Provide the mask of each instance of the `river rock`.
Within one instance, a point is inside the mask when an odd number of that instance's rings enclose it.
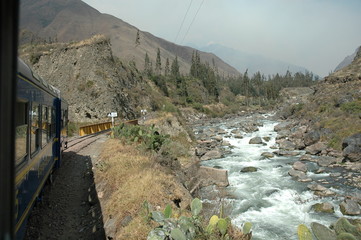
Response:
[[[287,138],[290,134],[291,133],[290,130],[282,130],[278,132],[277,135],[276,140],[279,140]]]
[[[311,224],[311,228],[313,233],[316,237],[316,239],[321,240],[335,240],[337,239],[336,234],[334,231],[321,224],[314,222],[312,223]]]
[[[212,159],[222,158],[223,156],[222,152],[219,150],[212,150],[208,152],[207,152],[202,156],[200,160],[204,161]]]
[[[306,174],[304,172],[293,169],[290,169],[288,172],[289,175],[293,177],[300,178],[305,178],[306,176]]]
[[[244,137],[240,134],[236,134],[235,133],[234,138],[241,139]]]
[[[311,184],[307,185],[307,188],[313,191],[325,191],[329,190],[325,187],[319,184]]]
[[[305,173],[307,172],[307,168],[306,164],[303,163],[299,161],[298,161],[294,162],[294,163],[292,167],[294,167],[292,168],[298,171],[301,171]]]
[[[334,209],[333,205],[329,203],[325,202],[323,203],[318,203],[312,206],[312,209],[316,212],[333,213],[335,212]]]
[[[244,167],[241,171],[242,173],[251,172],[257,172],[258,169],[255,167],[250,167],[252,166],[248,167]]]
[[[234,129],[230,132],[233,134],[240,134],[240,130],[236,129]]]
[[[269,136],[265,136],[264,138],[263,136],[263,140],[267,142],[269,142],[271,138]]]
[[[223,140],[223,137],[218,135],[219,136],[215,136],[211,138],[215,140],[217,141],[220,142]]]
[[[262,144],[263,142],[262,143],[262,138],[260,137],[253,137],[255,138],[251,138],[249,142],[249,144]]]
[[[308,146],[312,145],[316,143],[320,140],[320,133],[317,131],[311,131],[313,132],[306,133],[304,136],[304,142],[306,146]]]
[[[299,153],[294,151],[287,151],[283,150],[280,150],[272,152],[280,156],[295,156],[299,155]]]
[[[273,158],[274,157],[274,153],[268,152],[264,152],[260,155],[263,157],[268,158]]]
[[[337,162],[342,162],[342,159],[340,159],[328,156],[322,156],[318,158],[316,162],[317,162],[318,165],[322,167],[326,167],[332,164],[339,163]]]
[[[326,144],[322,142],[317,142],[319,143],[316,143],[305,148],[306,154],[316,155],[320,153],[322,152],[320,151],[327,149],[327,145]]]
[[[274,131],[278,132],[285,129],[291,129],[293,127],[294,123],[290,122],[283,122],[278,124],[274,127]]]
[[[343,215],[347,215],[356,216],[361,214],[361,210],[359,204],[355,201],[349,199],[345,199],[340,205],[340,211],[341,211]]]
[[[224,146],[231,146],[230,142],[225,140],[224,140],[221,145]]]
[[[358,133],[344,139],[344,140],[342,144],[342,147],[344,159],[346,161],[354,162],[358,162],[361,161],[361,133]]]
[[[279,148],[285,150],[292,151],[290,150],[295,150],[295,144],[292,142],[288,140],[283,140],[279,142]]]
[[[320,174],[325,172],[326,170],[326,169],[322,167],[318,169],[314,172],[317,174]]]
[[[297,179],[298,182],[312,182],[313,181],[312,178],[309,177],[305,175],[306,176],[303,176]]]
[[[202,182],[202,187],[208,186],[214,184],[221,187],[226,187],[229,185],[228,178],[228,171],[223,169],[219,169],[203,166],[201,166],[198,171],[199,177],[201,180],[202,178],[201,184]]]

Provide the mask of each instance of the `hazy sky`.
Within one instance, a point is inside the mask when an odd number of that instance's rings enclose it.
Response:
[[[305,67],[317,74],[324,76],[334,69],[347,55],[351,55],[357,47],[361,45],[361,0],[126,0],[86,0],[84,1],[101,12],[113,15],[144,31],[149,32],[174,43],[178,34],[176,44],[204,46],[210,43],[216,43],[245,52],[257,54],[291,63]],[[179,33],[180,26],[189,6],[190,7],[182,28]],[[191,24],[187,35],[185,34]]]

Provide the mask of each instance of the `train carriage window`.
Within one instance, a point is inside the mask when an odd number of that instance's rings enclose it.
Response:
[[[30,153],[33,154],[38,150],[39,146],[39,133],[40,135],[39,126],[39,113],[40,113],[39,109],[39,105],[35,103],[33,103],[31,108],[30,115],[31,122],[30,135]]]
[[[48,121],[48,107],[44,106],[42,106],[42,118],[41,129],[41,133],[42,147],[43,147],[47,144],[48,136],[47,137],[49,124]]]
[[[52,115],[52,109],[53,108],[49,107],[47,112],[48,118],[48,124],[47,133],[47,137],[48,143],[52,138],[52,129],[53,125],[52,118],[53,120]]]
[[[55,108],[52,108],[52,114],[51,112],[52,117],[51,126],[51,136],[52,138],[55,137],[56,133],[56,115]]]
[[[15,105],[15,110],[16,114],[15,121],[16,128],[15,139],[15,163],[17,167],[19,165],[26,160],[27,152],[28,120],[28,104],[25,102],[21,102],[17,101]]]

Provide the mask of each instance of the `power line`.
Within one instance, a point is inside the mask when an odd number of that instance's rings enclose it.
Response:
[[[188,33],[192,25],[195,20],[197,15],[198,15],[198,13],[200,10],[204,2],[204,0],[203,0],[200,5],[194,17],[187,30],[187,31],[182,40],[181,43],[182,44]]]
[[[174,42],[176,43],[177,40],[180,32],[182,28],[187,15],[192,4],[193,0],[191,0],[191,1],[186,12],[182,22],[180,26],[179,30],[177,34]]]

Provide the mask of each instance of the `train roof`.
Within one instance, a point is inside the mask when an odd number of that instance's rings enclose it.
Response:
[[[49,91],[55,95],[59,98],[61,97],[60,94],[60,90],[53,86],[47,83],[47,82],[34,72],[32,70],[22,59],[18,58],[18,73],[22,75],[32,82],[41,87],[44,89]]]

